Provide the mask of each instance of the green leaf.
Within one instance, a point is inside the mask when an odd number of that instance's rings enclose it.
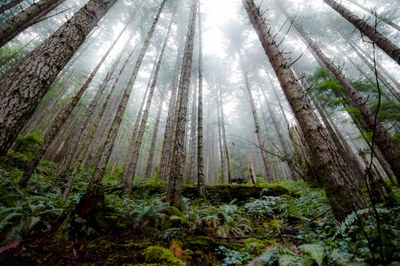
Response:
[[[322,265],[323,261],[325,257],[326,256],[324,247],[318,244],[304,244],[300,246],[299,245],[299,249],[310,256],[318,265]]]

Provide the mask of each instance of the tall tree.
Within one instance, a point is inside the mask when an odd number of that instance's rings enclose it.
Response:
[[[32,25],[36,23],[47,14],[56,7],[66,0],[41,0],[36,3],[31,4],[30,6],[16,15],[11,17],[6,21],[0,24],[0,47],[4,45],[16,36],[25,29]]]
[[[147,35],[142,48],[139,56],[136,62],[133,70],[130,76],[127,84],[124,89],[123,94],[116,111],[116,114],[112,121],[111,126],[107,134],[106,141],[100,158],[95,168],[92,179],[91,184],[87,190],[93,189],[93,185],[101,184],[100,183],[102,179],[116,139],[117,135],[118,129],[121,123],[123,115],[126,109],[128,102],[130,96],[133,88],[134,83],[137,77],[145,55],[147,50],[150,45],[150,41],[153,35],[163,9],[165,4],[167,0],[163,0],[157,12],[156,16],[153,21],[152,25]]]
[[[112,84],[110,89],[104,100],[103,104],[99,106],[99,110],[97,114],[94,113],[94,106],[93,109],[93,114],[89,116],[87,123],[81,137],[82,137],[81,144],[78,146],[79,148],[76,153],[76,161],[70,165],[68,169],[72,169],[69,175],[67,184],[62,197],[65,202],[71,190],[76,176],[81,166],[85,164],[88,159],[89,155],[91,155],[89,147],[96,146],[96,150],[98,147],[98,145],[94,145],[93,142],[95,136],[95,132],[99,130],[98,128],[101,119],[105,113],[106,107],[110,100],[112,95],[114,94],[117,89],[117,84],[125,68],[130,60],[136,49],[136,45],[129,54],[125,60],[121,68],[116,75],[116,77]],[[112,72],[108,72],[100,85],[99,90],[105,89],[107,85],[110,81],[112,76]],[[119,58],[119,60],[115,61],[112,68],[116,67],[118,63],[121,58]],[[125,50],[126,49],[122,49],[121,57]],[[86,137],[86,141],[84,140]]]
[[[199,67],[198,75],[199,83],[198,88],[197,121],[197,186],[198,192],[200,196],[205,197],[206,193],[205,188],[204,165],[203,139],[203,75],[202,42],[202,29],[201,4],[199,1],[198,16],[199,42],[199,64],[198,69]]]
[[[248,76],[244,63],[243,58],[240,49],[238,53],[239,55],[239,59],[242,69],[243,76],[245,81],[245,90],[249,98],[250,104],[251,109],[254,122],[255,130],[256,136],[257,134],[258,147],[260,151],[263,162],[263,167],[266,178],[268,182],[273,182],[274,180],[272,173],[270,163],[267,154],[265,150],[264,143],[260,126],[258,115],[255,104],[254,98],[252,93]]]
[[[85,5],[78,12],[38,47],[22,60],[20,61],[18,65],[6,73],[1,77],[0,84],[2,89],[0,93],[0,156],[4,155],[11,146],[18,133],[37,107],[38,103],[49,89],[54,80],[65,65],[84,41],[86,37],[97,24],[98,22],[114,4],[117,0],[91,0]]]
[[[243,4],[268,58],[273,68],[297,120],[304,134],[305,139],[311,152],[310,156],[313,168],[319,182],[325,190],[333,212],[335,216],[338,220],[344,220],[347,215],[356,208],[361,208],[365,207],[365,202],[362,195],[354,183],[354,179],[346,169],[344,161],[337,152],[330,137],[329,137],[314,111],[290,67],[265,23],[259,9],[257,8],[252,0],[243,0]]]
[[[180,79],[179,81],[177,103],[177,109],[175,113],[176,122],[175,137],[173,145],[173,156],[174,160],[172,161],[170,174],[167,187],[167,200],[170,205],[177,206],[180,204],[180,196],[183,179],[184,164],[185,158],[184,150],[185,136],[185,131],[187,116],[187,110],[190,81],[192,69],[193,50],[195,33],[195,26],[198,0],[193,0],[192,3],[190,21],[187,34]]]
[[[60,129],[74,109],[80,100],[83,94],[87,89],[91,83],[101,67],[117,43],[120,39],[127,27],[127,25],[119,34],[95,67],[90,75],[85,82],[79,89],[75,96],[73,97],[71,101],[67,103],[52,122],[50,128],[46,133],[44,137],[44,142],[38,150],[35,155],[33,159],[25,169],[23,176],[18,185],[25,187],[27,183],[40,161],[45,152],[52,142]],[[88,109],[87,111],[92,111]]]
[[[380,150],[391,167],[400,184],[400,152],[391,140],[386,131],[386,130],[369,107],[363,98],[346,78],[339,68],[326,56],[318,46],[310,37],[299,24],[299,23],[288,16],[294,26],[308,46],[313,55],[324,64],[337,79],[347,92],[348,96],[351,100],[353,106],[357,108],[362,116],[368,130],[374,134],[374,142]]]
[[[377,18],[383,21],[387,24],[392,27],[398,31],[400,31],[400,27],[399,25],[384,17],[379,14],[371,9],[367,8],[363,5],[353,0],[346,0],[349,2],[353,4],[367,12],[371,14]]]
[[[174,17],[172,17],[168,29],[156,66],[150,87],[149,94],[148,94],[146,103],[141,120],[139,126],[138,133],[132,145],[133,145],[132,154],[128,155],[130,160],[128,165],[124,165],[127,170],[126,175],[124,178],[124,187],[123,189],[124,193],[131,193],[132,181],[135,174],[137,163],[138,163],[140,150],[142,143],[149,115],[149,113],[153,98],[157,82],[159,72],[163,59],[165,50],[167,46],[171,30],[173,23]]]
[[[163,99],[162,99],[165,94],[166,89],[164,86],[162,93],[162,94],[158,108],[158,109],[154,126],[152,134],[152,137],[150,145],[150,149],[148,158],[145,173],[143,177],[148,178],[152,177],[153,173],[155,155],[156,145],[159,128],[160,120],[162,111],[163,103]]]
[[[400,65],[400,48],[393,43],[383,35],[377,31],[375,27],[369,25],[363,20],[347,9],[342,5],[334,0],[322,0],[331,7],[352,24],[361,32],[366,36],[385,52],[388,55]]]

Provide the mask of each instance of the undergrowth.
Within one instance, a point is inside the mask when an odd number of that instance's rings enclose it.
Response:
[[[176,265],[245,265],[250,262],[254,265],[340,265],[385,264],[400,260],[400,229],[398,225],[400,218],[400,191],[394,188],[393,197],[396,201],[390,205],[378,204],[376,208],[382,229],[378,231],[375,212],[369,208],[353,212],[341,223],[337,222],[329,209],[329,205],[323,191],[311,188],[301,181],[293,182],[280,182],[274,184],[294,193],[271,196],[268,189],[263,190],[258,197],[239,202],[234,199],[228,202],[211,203],[207,200],[183,198],[181,209],[169,206],[165,201],[164,184],[157,176],[151,179],[138,179],[133,183],[138,189],[131,195],[121,196],[121,192],[118,188],[121,169],[106,176],[106,183],[117,189],[106,191],[104,207],[92,219],[79,217],[73,210],[84,192],[91,173],[80,172],[67,204],[60,204],[60,199],[67,177],[58,177],[54,171],[54,163],[43,161],[39,166],[40,171],[35,172],[26,190],[19,189],[17,183],[22,174],[19,164],[9,166],[8,161],[22,156],[14,152],[2,161],[0,172],[0,259],[9,256],[15,259],[29,248],[30,243],[50,235],[58,241],[55,245],[66,245],[64,241],[73,241],[74,245],[62,247],[77,255],[76,245],[88,253],[81,258],[93,258],[82,262],[93,263],[106,259],[114,262],[118,259],[137,264],[152,263]],[[102,245],[104,250],[97,244],[100,239],[108,239],[109,243]],[[135,248],[129,256],[125,254],[127,245]],[[116,248],[112,258],[101,253],[109,254],[111,246]],[[127,240],[134,242],[128,245]],[[39,257],[45,255],[37,253]]]

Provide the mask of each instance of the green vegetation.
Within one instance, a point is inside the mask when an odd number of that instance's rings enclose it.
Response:
[[[185,186],[181,209],[168,206],[164,201],[163,182],[156,178],[149,180],[137,180],[132,194],[121,196],[121,187],[97,187],[105,199],[97,201],[94,213],[86,214],[78,213],[74,209],[86,188],[90,173],[79,173],[71,196],[65,204],[61,204],[61,195],[67,177],[57,178],[52,162],[42,161],[26,191],[19,189],[17,183],[22,173],[18,163],[11,167],[8,163],[20,157],[19,152],[10,152],[0,166],[0,189],[1,195],[0,218],[0,258],[3,263],[40,264],[98,264],[171,265],[275,265],[354,265],[391,263],[400,259],[400,231],[398,225],[400,218],[400,191],[394,190],[394,201],[390,205],[378,204],[375,209],[364,209],[352,214],[341,224],[337,223],[330,211],[326,197],[321,190],[313,189],[302,181],[292,182],[284,181],[271,185],[209,185],[207,200],[196,198],[192,186]],[[105,181],[116,186],[116,178],[120,178],[121,168],[110,174]],[[379,227],[375,214],[379,215]]]

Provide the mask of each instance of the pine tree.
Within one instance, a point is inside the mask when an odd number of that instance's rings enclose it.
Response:
[[[21,32],[25,29],[39,22],[42,18],[56,7],[66,1],[64,0],[40,0],[27,8],[16,15],[11,17],[6,21],[0,24],[0,47],[4,45],[11,40]]]
[[[288,63],[284,58],[282,53],[279,49],[275,40],[267,27],[259,10],[252,0],[243,0],[244,7],[274,70],[284,92],[304,134],[305,139],[310,151],[312,166],[320,184],[324,187],[333,212],[335,216],[338,220],[344,220],[346,216],[355,209],[365,207],[365,202],[358,188],[355,186],[353,177],[346,170],[345,163],[336,151],[331,139],[326,132],[323,126],[314,112],[310,103],[296,79],[295,75],[291,70]]]
[[[352,24],[362,33],[366,36],[385,52],[388,55],[395,61],[400,65],[400,48],[393,43],[382,34],[376,30],[376,28],[369,25],[363,20],[347,9],[342,5],[334,0],[322,0],[331,7]]]
[[[185,158],[184,154],[185,132],[187,116],[187,110],[190,81],[192,69],[193,48],[194,44],[195,26],[197,6],[198,0],[193,0],[191,10],[191,16],[186,41],[179,85],[178,87],[177,108],[175,117],[176,121],[175,137],[173,145],[173,159],[167,187],[167,201],[172,206],[178,206],[180,203],[180,195],[183,178],[183,169]]]
[[[42,98],[49,89],[59,73],[71,58],[76,50],[81,46],[86,37],[116,1],[117,0],[91,0],[83,7],[57,31],[27,56],[16,66],[1,77],[0,84],[2,89],[0,93],[0,156],[4,155],[11,146],[15,138],[34,111]]]

